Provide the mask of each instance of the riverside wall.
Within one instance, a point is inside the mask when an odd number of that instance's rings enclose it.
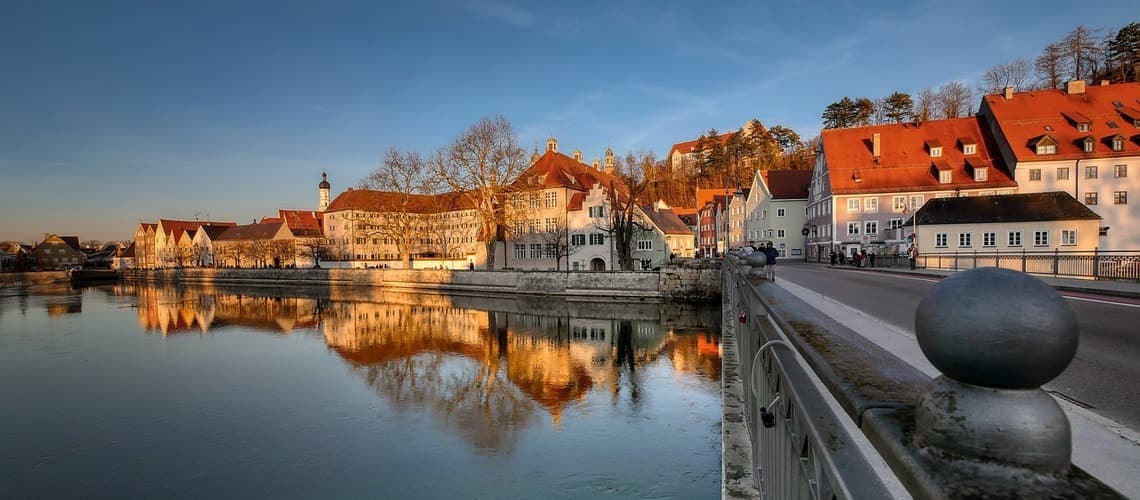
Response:
[[[224,269],[205,268],[140,270],[123,271],[123,279],[196,284],[291,285],[329,287],[371,287],[425,291],[467,292],[485,294],[515,294],[545,296],[561,296],[572,299],[635,301],[715,301],[720,299],[721,277],[719,269],[678,267],[646,272],[533,271],[482,271],[431,269]]]
[[[69,279],[66,271],[39,271],[37,272],[28,272],[0,273],[0,286],[10,286],[22,284],[68,283]]]

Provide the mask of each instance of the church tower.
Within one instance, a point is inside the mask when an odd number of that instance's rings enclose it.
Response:
[[[319,184],[319,196],[318,211],[325,211],[330,203],[330,192],[331,186],[327,179],[327,173],[322,171],[322,180]]]

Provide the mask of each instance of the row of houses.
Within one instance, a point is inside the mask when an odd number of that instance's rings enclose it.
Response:
[[[857,253],[904,254],[915,244],[919,253],[1053,251],[1140,251],[1140,233],[1134,229],[1140,213],[1128,196],[1140,188],[1140,83],[1088,85],[1077,80],[1060,89],[1015,92],[1013,88],[983,98],[978,114],[971,117],[823,130],[812,172],[758,173],[750,188],[723,191],[702,205],[698,238],[702,254],[714,255],[726,247],[772,242],[782,256],[824,261],[833,253],[851,256]]]
[[[231,222],[160,219],[155,223],[141,222],[136,229],[134,245],[125,252],[121,267],[156,268],[209,266],[216,267],[311,267],[320,264],[327,267],[404,267],[485,268],[489,260],[486,239],[494,238],[495,266],[501,269],[617,270],[618,258],[608,217],[612,209],[609,189],[616,190],[617,200],[628,201],[626,188],[613,174],[613,152],[607,152],[606,162],[587,166],[576,151],[573,158],[558,151],[557,139],[550,138],[544,154],[534,154],[530,167],[519,176],[503,203],[508,222],[498,234],[483,234],[476,212],[475,198],[462,193],[406,194],[349,188],[333,199],[326,174],[318,186],[318,211],[281,210],[277,216],[244,226]],[[660,203],[633,207],[636,215],[632,255],[637,269],[651,269],[673,259],[692,257],[696,252],[692,230],[668,204]]]

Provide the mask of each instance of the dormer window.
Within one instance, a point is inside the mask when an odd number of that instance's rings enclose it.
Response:
[[[1067,112],[1063,114],[1066,119],[1075,126],[1078,131],[1083,132],[1087,132],[1091,131],[1092,120],[1080,113],[1076,112]]]
[[[1091,124],[1089,123],[1078,123],[1077,126],[1077,130],[1081,132],[1087,132],[1091,131]]]
[[[952,182],[952,169],[949,164],[943,161],[937,161],[932,164],[932,168],[940,183],[944,184],[948,184]]]
[[[942,156],[942,146],[940,142],[936,139],[931,139],[926,141],[926,145],[928,150],[931,157],[938,157]]]
[[[1033,143],[1034,150],[1037,155],[1055,155],[1057,151],[1057,141],[1047,134],[1036,139]]]
[[[976,145],[974,144],[967,144],[963,145],[963,153],[967,155],[971,155],[976,153]]]
[[[1083,152],[1090,153],[1094,152],[1095,145],[1095,141],[1090,137],[1086,137],[1083,141]]]
[[[943,184],[948,184],[952,182],[952,175],[951,171],[939,171],[939,182]]]
[[[1123,151],[1124,147],[1124,137],[1117,135],[1112,138],[1112,149],[1117,152]]]
[[[988,178],[988,169],[985,167],[975,167],[973,171],[975,181],[980,182],[986,181]]]

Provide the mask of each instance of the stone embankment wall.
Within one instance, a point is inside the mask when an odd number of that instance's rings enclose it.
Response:
[[[37,284],[69,281],[66,271],[43,271],[39,272],[0,273],[0,286],[7,286],[19,284]]]
[[[601,299],[711,301],[720,298],[720,274],[718,269],[684,268],[670,268],[657,272],[512,271],[497,271],[374,269],[180,269],[134,270],[124,272],[124,278],[130,280],[149,280],[161,282],[274,285],[353,286],[405,289],[586,297]]]

